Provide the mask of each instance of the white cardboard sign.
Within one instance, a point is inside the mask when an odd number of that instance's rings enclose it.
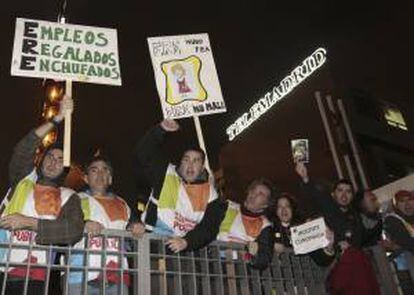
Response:
[[[157,88],[161,103],[164,118],[176,119],[194,116],[199,116],[225,112],[226,108],[223,98],[209,39],[208,34],[195,34],[191,35],[185,35],[148,38],[149,49],[154,71]]]
[[[122,84],[118,53],[117,38],[117,31],[113,29],[76,25],[59,23],[36,20],[16,18],[15,35],[11,68],[11,75],[28,77],[47,78],[58,80],[68,80],[92,83],[114,85],[120,86]]]
[[[291,227],[291,236],[294,252],[296,254],[306,254],[325,247],[328,246],[329,242],[326,236],[326,226],[325,222],[323,218],[319,218],[295,227]]]

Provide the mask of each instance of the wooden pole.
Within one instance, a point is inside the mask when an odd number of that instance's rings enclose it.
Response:
[[[71,161],[71,135],[72,115],[72,111],[68,111],[65,113],[64,124],[64,134],[63,153],[63,157],[64,167],[70,167]],[[66,80],[65,87],[65,95],[71,98],[72,100],[72,81],[70,80]],[[64,12],[66,8],[66,1],[65,1],[61,4],[63,5],[62,10],[62,14],[58,16],[58,22],[63,24],[66,23],[66,19],[64,15]]]
[[[209,161],[204,139],[200,122],[199,117],[196,115],[193,116],[193,117],[197,135],[198,140],[200,148],[205,152],[206,157],[205,161],[205,165],[206,169],[210,172],[211,175],[211,167],[210,169]]]
[[[72,111],[68,111],[65,115],[64,124],[64,146],[63,150],[64,154],[64,167],[70,167],[71,159],[71,135],[72,115]],[[65,92],[66,96],[72,98],[72,81],[68,80],[66,82],[66,87]]]

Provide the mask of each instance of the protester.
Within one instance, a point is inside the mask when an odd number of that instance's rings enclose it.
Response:
[[[389,213],[386,217],[384,223],[384,228],[386,233],[389,238],[403,250],[408,251],[414,254],[414,193],[404,190],[399,190],[395,195],[392,201],[393,208],[393,212]]]
[[[273,252],[273,232],[270,222],[265,215],[267,209],[272,206],[274,195],[274,190],[270,182],[264,179],[257,179],[250,184],[247,190],[247,194],[242,204],[237,203],[232,201],[228,201],[227,210],[224,218],[221,224],[217,240],[227,242],[233,242],[246,244],[247,248],[249,254],[247,258],[251,266],[258,269],[265,269],[271,261]]]
[[[173,120],[165,120],[150,130],[138,144],[134,152],[137,160],[136,167],[146,178],[152,189],[152,193],[142,216],[142,220],[148,230],[158,234],[174,237],[167,240],[168,248],[174,252],[197,249],[206,245],[216,238],[220,224],[225,214],[226,206],[219,198],[214,186],[213,181],[205,167],[205,152],[197,147],[188,148],[182,155],[179,167],[169,163],[161,150],[167,133],[179,131],[179,124]]]
[[[351,205],[353,197],[353,191],[352,184],[347,180],[343,179],[338,181],[334,186],[330,195],[325,193],[317,188],[314,184],[310,182],[306,166],[302,163],[296,163],[296,172],[302,178],[301,187],[304,197],[309,198],[315,205],[319,212],[325,219],[330,228],[334,231],[336,239],[342,250],[344,250],[352,245],[357,248],[361,248],[363,227],[357,212]]]
[[[384,228],[387,238],[393,243],[393,251],[392,256],[395,264],[400,285],[404,294],[412,294],[412,290],[414,289],[414,284],[409,269],[410,269],[409,264],[408,255],[414,255],[414,193],[404,190],[399,190],[394,196],[392,200],[392,210],[386,216],[384,222]]]
[[[15,147],[9,166],[9,175],[12,188],[10,201],[7,205],[0,220],[0,227],[9,231],[5,242],[9,242],[27,246],[39,244],[44,245],[71,245],[79,241],[82,236],[84,225],[82,212],[79,198],[74,191],[62,186],[66,173],[63,163],[63,151],[59,145],[53,145],[46,150],[39,166],[35,167],[34,160],[36,151],[44,137],[64,119],[65,111],[72,111],[73,105],[71,98],[65,97],[60,104],[60,110],[53,120],[43,124],[25,136]],[[9,258],[10,263],[30,263],[29,272],[26,266],[2,268],[2,273],[7,272],[7,281],[6,294],[21,294],[24,288],[26,275],[29,279],[27,294],[44,294],[44,283],[46,276],[46,268],[40,268],[35,266],[46,263],[46,250],[11,249],[11,253],[4,253],[0,258],[3,262]]]
[[[274,251],[279,254],[287,250],[292,248],[291,232],[290,230],[291,226],[295,226],[304,222],[299,213],[298,205],[295,197],[288,193],[284,193],[276,200],[276,218],[274,222],[275,242],[274,247]],[[331,264],[335,257],[335,251],[333,247],[334,238],[332,231],[328,229],[327,234],[330,244],[326,247],[309,253],[310,257],[319,265],[323,266],[327,266]]]
[[[87,190],[79,194],[81,201],[85,222],[85,231],[91,235],[87,240],[83,239],[75,245],[75,249],[84,249],[86,242],[88,250],[102,250],[104,241],[106,243],[105,250],[119,252],[125,250],[119,238],[113,237],[106,237],[105,240],[99,235],[103,229],[126,230],[130,216],[130,209],[124,200],[111,191],[111,187],[113,175],[113,169],[111,164],[108,159],[102,156],[94,156],[86,165],[86,174],[84,179],[88,186]],[[88,271],[86,280],[88,280],[86,294],[99,294],[103,285],[105,289],[105,294],[117,294],[121,292],[121,288],[123,294],[128,294],[128,287],[130,283],[129,277],[127,273],[122,273],[122,277],[119,271],[114,270],[112,271],[106,270],[106,279],[97,271]],[[128,269],[127,261],[125,257],[120,260],[118,255],[106,255],[104,264],[101,254],[90,254],[87,259],[89,268],[99,268],[103,265],[109,269]],[[85,279],[83,271],[71,271],[69,275],[69,290],[68,294],[82,294]],[[69,261],[70,267],[85,266],[84,253],[72,254]],[[138,237],[144,233],[144,227],[140,224],[130,224],[129,229]],[[105,279],[105,285],[101,282]]]
[[[362,231],[362,236],[361,247],[368,247],[377,245],[382,239],[382,233],[383,227],[382,216],[380,212],[380,205],[377,197],[372,191],[368,190],[359,190],[355,195],[355,197],[352,202],[354,209],[358,211],[363,226]]]
[[[300,224],[302,220],[298,217],[298,208],[296,200],[293,196],[287,193],[282,193],[280,197],[276,200],[276,217],[274,221],[274,230],[275,240],[274,249],[276,253],[280,253],[284,252],[288,248],[292,248],[292,244],[291,237],[290,227]]]
[[[359,214],[353,208],[351,204],[353,197],[353,191],[352,184],[347,180],[340,180],[334,185],[331,195],[325,193],[316,188],[310,181],[307,168],[304,163],[298,162],[296,165],[296,172],[302,180],[301,185],[304,196],[311,199],[319,209],[319,213],[323,216],[329,228],[333,231],[335,238],[335,244],[340,254],[335,265],[331,271],[327,282],[329,294],[380,294],[379,287],[370,261],[366,254],[361,250],[364,230]]]

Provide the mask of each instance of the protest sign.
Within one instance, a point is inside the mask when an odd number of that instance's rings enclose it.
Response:
[[[11,74],[17,76],[45,78],[112,85],[121,85],[121,78],[117,42],[117,31],[113,29],[85,26],[17,18],[16,23],[13,53],[11,68]]]
[[[291,236],[293,248],[295,254],[306,254],[321,248],[328,246],[329,242],[326,236],[326,227],[325,222],[323,218],[319,218],[295,227],[291,227]]]
[[[195,34],[191,35],[185,35],[147,38],[156,81],[157,88],[161,102],[164,118],[174,119],[225,112],[226,110],[213,57],[208,34]]]

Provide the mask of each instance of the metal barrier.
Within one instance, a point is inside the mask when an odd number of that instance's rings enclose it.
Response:
[[[98,288],[101,294],[113,293],[106,279],[108,274],[118,274],[119,277],[128,276],[131,282],[130,287],[119,283],[115,294],[218,294],[325,294],[325,271],[314,264],[307,255],[295,256],[290,251],[274,256],[271,265],[264,272],[253,269],[245,259],[245,248],[239,244],[217,242],[197,251],[174,254],[164,245],[167,238],[148,234],[136,240],[128,232],[120,231],[106,230],[101,234],[103,250],[79,249],[71,247],[35,245],[32,238],[29,245],[6,243],[0,243],[0,265],[3,277],[0,281],[1,294],[7,294],[7,288],[17,280],[7,272],[12,268],[18,266],[23,268],[28,273],[34,269],[44,269],[46,274],[42,294],[71,293],[71,285],[67,278],[74,273],[81,273],[85,279],[89,273],[98,273],[103,279],[90,282],[84,279],[80,290],[77,294],[88,294],[91,288]],[[396,272],[385,252],[379,247],[374,247],[367,250],[372,259],[381,287],[382,294],[397,294],[401,293]],[[29,260],[23,263],[14,262],[10,251],[18,249],[27,250],[29,254],[34,251],[42,251],[46,258],[45,263],[34,263]],[[125,257],[128,261],[128,268],[123,265],[112,267],[103,264],[98,267],[91,267],[88,260],[94,255],[100,255],[102,263],[108,257],[117,257],[119,262]],[[22,287],[22,294],[32,294],[30,282],[27,275],[19,280]],[[86,263],[75,266],[68,263],[73,255],[81,255]],[[110,251],[106,249],[107,241],[117,239],[120,251]],[[88,243],[87,237],[84,243]]]
[[[307,256],[296,256],[288,252],[275,256],[270,267],[263,271],[259,271],[250,267],[248,262],[244,258],[246,253],[244,247],[239,244],[216,242],[201,250],[179,254],[172,254],[165,248],[163,239],[150,239],[149,243],[150,251],[150,271],[146,278],[151,280],[151,285],[145,288],[146,294],[254,294],[324,294],[324,281],[321,271]]]
[[[78,249],[71,247],[35,245],[33,237],[29,245],[25,245],[14,243],[0,243],[0,254],[3,258],[0,263],[3,278],[0,285],[1,294],[7,294],[7,288],[17,280],[7,272],[14,267],[24,268],[26,275],[34,269],[44,269],[46,274],[44,284],[43,294],[50,294],[59,290],[63,294],[67,294],[71,287],[67,278],[74,273],[82,273],[85,279],[90,272],[98,272],[103,280],[93,282],[94,286],[99,285],[101,294],[106,294],[108,286],[106,279],[108,273],[116,273],[121,277],[128,274],[132,283],[129,288],[122,284],[117,291],[118,294],[246,294],[324,294],[324,280],[321,270],[306,256],[296,256],[288,252],[275,256],[270,267],[263,271],[254,270],[245,259],[245,248],[239,244],[216,242],[200,250],[175,254],[169,251],[165,244],[166,237],[162,237],[148,234],[141,238],[135,240],[128,232],[120,231],[106,230],[101,234],[103,250]],[[121,261],[123,257],[127,258],[129,267],[108,267],[103,264],[99,267],[91,267],[87,259],[92,255],[100,255],[105,262],[107,256],[116,257]],[[14,262],[11,253],[19,249],[28,251],[28,257],[35,251],[43,252],[46,258],[45,263],[34,263],[29,260],[23,263]],[[120,251],[109,251],[105,249],[106,241],[115,238],[119,241]],[[27,275],[19,279],[22,286],[22,294],[30,294],[30,282]],[[85,262],[82,266],[74,266],[68,263],[72,256],[81,254]],[[91,284],[83,280],[81,294],[88,294]],[[60,255],[64,259],[57,259]]]
[[[387,253],[383,247],[379,246],[376,246],[365,249],[365,252],[370,256],[372,264],[376,274],[377,280],[380,286],[381,294],[412,294],[412,290],[414,290],[414,255],[408,252],[402,251],[397,251],[396,253],[390,252]],[[398,269],[394,259],[403,253],[406,264],[406,268],[404,271],[398,270]]]

